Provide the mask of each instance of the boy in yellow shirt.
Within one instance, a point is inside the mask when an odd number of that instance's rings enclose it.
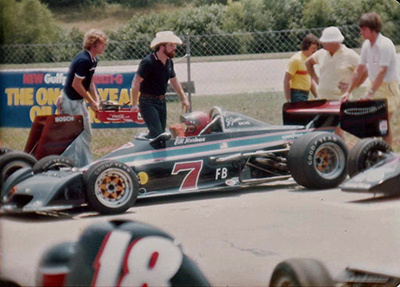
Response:
[[[289,60],[287,68],[284,79],[284,91],[286,100],[292,102],[307,101],[308,99],[310,90],[317,99],[317,95],[314,83],[312,81],[311,77],[306,68],[305,63],[307,58],[317,51],[318,47],[318,38],[312,34],[308,34],[303,40],[301,50],[292,56]]]

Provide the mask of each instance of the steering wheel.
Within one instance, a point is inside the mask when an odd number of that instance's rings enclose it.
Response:
[[[211,126],[211,130],[222,132],[225,132],[224,118],[223,113],[221,108],[217,106],[215,106],[210,110],[209,115],[210,119],[213,124]]]

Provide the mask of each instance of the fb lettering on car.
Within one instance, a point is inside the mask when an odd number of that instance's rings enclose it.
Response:
[[[216,171],[215,180],[224,179],[226,179],[228,176],[228,169],[225,167],[221,168],[217,168]]]

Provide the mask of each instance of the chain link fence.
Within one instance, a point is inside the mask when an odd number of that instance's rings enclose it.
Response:
[[[185,38],[190,44],[190,53],[192,57],[226,56],[229,55],[251,55],[292,52],[297,51],[303,38],[310,32],[319,37],[324,28],[314,28],[312,29],[306,29],[260,32],[207,35],[181,35],[181,38]],[[61,44],[2,45],[0,48],[0,64],[56,63],[65,62],[69,62],[81,49],[81,43],[59,43]],[[102,57],[103,61],[123,61],[140,60],[150,52],[149,45],[151,38],[138,41],[125,41],[119,42],[113,41],[109,41],[107,49],[105,53]],[[351,48],[356,48],[360,46],[361,40],[359,33],[359,29],[357,25],[339,27],[345,37],[345,44]],[[390,37],[396,44],[400,44],[400,32],[396,29],[391,29]],[[186,48],[179,50],[181,56],[186,55]],[[393,24],[398,27],[400,22],[394,22]]]
[[[299,50],[303,39],[309,32],[320,38],[323,28],[309,29],[211,35],[185,35],[181,36],[187,44],[178,48],[175,60],[175,68],[178,78],[182,83],[191,80],[194,84],[194,91],[191,95],[192,110],[208,111],[213,105],[218,105],[225,109],[242,113],[272,124],[282,124],[281,107],[284,102],[283,89],[283,81],[287,60],[293,53]],[[52,67],[65,67],[81,49],[81,43],[73,44],[41,45],[1,45],[0,50],[0,62],[3,67],[33,68],[48,67],[50,62]],[[139,61],[150,52],[149,45],[151,38],[145,40],[117,42],[109,41],[106,51],[100,58],[98,72],[106,71],[119,72],[136,71]],[[134,135],[139,132],[145,132],[146,129],[103,129],[94,131],[93,149],[96,158],[133,139]],[[17,149],[23,150],[29,131],[2,128],[0,132],[2,145]],[[345,38],[344,44],[348,47],[357,49],[361,47],[362,40],[357,25],[339,27]],[[180,101],[176,101],[176,96],[168,105],[168,125],[178,122],[181,111]],[[400,45],[400,22],[394,22],[389,34],[382,32],[391,38],[396,45]]]

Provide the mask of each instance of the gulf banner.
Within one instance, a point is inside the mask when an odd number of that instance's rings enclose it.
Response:
[[[30,128],[36,116],[41,115],[51,115],[56,113],[56,101],[61,92],[66,81],[67,73],[63,72],[37,71],[28,72],[24,71],[8,72],[0,72],[0,127],[19,128]],[[130,89],[134,73],[109,73],[107,74],[94,74],[93,80],[97,87],[100,98],[105,101],[112,101],[124,105],[130,101]],[[95,118],[94,113],[89,109],[91,113],[92,128],[121,128],[144,127],[144,123],[129,122],[131,123],[104,123]]]

